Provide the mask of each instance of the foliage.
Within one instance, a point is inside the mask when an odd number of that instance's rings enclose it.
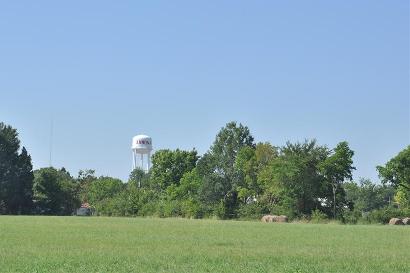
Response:
[[[98,178],[95,175],[95,170],[87,169],[85,170],[80,170],[77,179],[78,189],[78,193],[81,203],[88,202],[88,193],[90,185]]]
[[[393,206],[387,206],[389,207],[384,207],[380,209],[374,210],[365,215],[365,219],[370,223],[380,223],[387,224],[391,218],[409,217],[410,213],[410,209],[400,209]]]
[[[235,122],[230,122],[219,131],[213,144],[210,149],[198,162],[198,172],[202,179],[202,186],[200,192],[202,201],[210,208],[215,209],[215,214],[222,218],[232,218],[236,217],[239,204],[237,197],[239,188],[244,185],[244,180],[238,172],[235,166],[237,155],[245,146],[254,147],[253,137],[250,133],[249,128]]]
[[[410,208],[410,190],[407,189],[401,186],[399,186],[394,197],[394,200],[397,205],[401,208]]]
[[[400,186],[405,189],[410,190],[410,145],[409,145],[397,155],[386,163],[385,166],[376,166],[380,177],[383,183],[389,183],[396,187],[396,188]]]
[[[154,153],[152,157],[151,180],[151,187],[161,191],[166,189],[169,185],[178,185],[180,180],[185,173],[191,171],[196,165],[198,158],[196,150],[188,151],[183,151],[178,149],[174,151],[168,150],[160,150]]]
[[[34,171],[34,183],[33,187],[34,197],[34,201],[37,213],[49,215],[69,215],[74,213],[75,209],[79,207],[80,202],[75,193],[77,192],[77,185],[69,173],[63,168],[59,170],[50,167],[41,169]]]
[[[32,190],[34,178],[32,168],[31,158],[24,146],[23,146],[20,153],[20,142],[18,138],[17,130],[8,125],[0,122],[0,214],[29,214],[32,212],[33,204],[33,190]]]
[[[346,199],[349,205],[359,212],[364,213],[390,205],[392,202],[394,194],[394,187],[387,185],[374,184],[368,179],[360,179],[358,184],[354,182],[346,182],[342,185],[346,193]]]
[[[326,223],[328,219],[327,215],[319,210],[317,209],[316,209],[312,211],[311,218],[310,222],[318,224],[319,223]]]
[[[136,185],[134,186],[140,188],[143,187],[148,187],[150,182],[149,180],[150,178],[150,174],[139,168],[135,168],[131,173],[129,177],[128,183],[131,184]]]
[[[327,147],[322,146],[318,146],[314,140],[296,144],[288,143],[281,148],[278,157],[274,158],[266,168],[262,169],[258,176],[259,184],[262,185],[264,194],[261,199],[267,205],[272,207],[289,208],[296,215],[301,215],[310,214],[312,210],[321,206],[319,199],[325,197],[324,179],[319,175],[318,168],[319,163],[325,159],[328,153]]]
[[[346,208],[344,208],[341,216],[340,219],[344,224],[357,224],[360,220],[360,222],[364,222],[364,220],[362,217],[362,212],[356,209],[350,210],[352,209]]]
[[[349,147],[347,142],[340,142],[336,147],[331,155],[326,158],[322,163],[321,161],[319,168],[321,173],[330,187],[332,191],[332,199],[327,196],[327,200],[332,200],[333,214],[333,218],[336,218],[336,214],[344,205],[343,203],[337,202],[337,194],[344,199],[344,191],[341,185],[346,180],[352,180],[352,171],[354,170],[352,156],[353,158],[354,153]]]
[[[107,177],[102,176],[92,182],[88,188],[87,196],[87,200],[88,200],[90,204],[95,204],[100,201],[110,198],[114,197],[117,193],[119,193],[124,189],[124,185],[122,181],[118,179]]]
[[[312,222],[322,222],[337,212],[339,219],[345,223],[356,223],[360,221],[367,221],[362,215],[390,204],[395,190],[389,186],[376,185],[368,180],[361,180],[359,185],[351,181],[353,168],[352,152],[346,142],[341,142],[332,150],[317,144],[315,140],[307,140],[302,143],[287,143],[284,147],[277,148],[268,143],[253,144],[253,139],[247,127],[229,122],[218,134],[213,145],[198,161],[196,151],[168,150],[161,150],[154,154],[153,166],[149,174],[139,169],[133,171],[127,184],[95,201],[95,205],[100,215],[130,216],[137,215],[153,215],[161,217],[179,217],[198,218],[215,216],[221,219],[234,218],[257,219],[266,214],[285,214],[291,219],[312,219]]]
[[[152,168],[148,173],[138,168],[132,171],[126,184],[113,177],[96,177],[94,170],[81,170],[75,180],[65,169],[43,168],[32,172],[31,158],[24,147],[20,149],[17,131],[11,127],[0,123],[0,213],[10,213],[17,214],[34,212],[38,214],[59,215],[71,215],[81,203],[87,202],[94,208],[97,215],[116,216],[144,216],[235,219],[257,219],[266,214],[287,215],[290,220],[310,219],[314,222],[321,222],[332,216],[345,223],[354,224],[360,222],[385,223],[389,217],[404,215],[410,207],[410,191],[408,187],[410,146],[402,151],[383,166],[377,166],[383,185],[376,184],[369,180],[361,179],[358,184],[352,181],[353,163],[353,153],[347,142],[341,142],[333,149],[320,145],[314,140],[293,143],[287,142],[283,147],[277,147],[267,142],[255,144],[249,128],[239,123],[231,122],[221,128],[209,150],[200,159],[195,149],[190,151],[165,149],[157,151],[152,158]]]
[[[246,146],[241,149],[238,154],[236,159],[235,166],[237,170],[239,176],[243,181],[243,186],[238,186],[238,197],[241,203],[247,203],[254,199],[258,199],[263,192],[264,188],[261,182],[262,180],[258,178],[262,171],[266,169],[273,160],[278,157],[278,149],[270,144],[268,143],[258,143],[254,149],[252,146]]]
[[[269,210],[260,202],[251,202],[253,203],[245,204],[241,204],[238,211],[238,217],[241,219],[260,219],[264,214],[268,214]]]

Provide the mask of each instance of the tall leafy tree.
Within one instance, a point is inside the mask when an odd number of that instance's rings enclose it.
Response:
[[[392,185],[396,189],[396,193],[394,199],[397,204],[401,207],[410,207],[410,145],[409,145],[386,163],[384,166],[378,166],[376,167],[378,171],[382,182],[386,185]]]
[[[323,177],[318,173],[319,164],[325,160],[329,153],[328,149],[324,146],[318,146],[315,140],[306,141],[302,143],[288,143],[280,149],[279,156],[270,162],[268,167],[261,171],[258,177],[259,182],[263,187],[264,191],[263,202],[276,209],[298,215],[305,214],[310,214],[312,210],[321,206],[320,199],[324,197],[325,193]]]
[[[361,178],[358,183],[352,181],[344,182],[343,187],[346,193],[346,198],[349,203],[353,205],[354,209],[361,212],[367,212],[387,206],[393,201],[394,193],[394,188],[390,185],[386,185],[376,184],[371,181],[372,180]]]
[[[197,218],[202,216],[202,210],[201,203],[199,197],[199,190],[202,184],[202,180],[199,176],[196,167],[189,172],[185,173],[181,179],[179,185],[172,185],[168,187],[166,193],[167,197],[166,199],[170,201],[175,201],[179,203],[181,208],[181,212],[182,216],[189,217],[193,217]]]
[[[69,215],[73,213],[76,208],[80,205],[80,201],[77,195],[78,189],[78,185],[68,172],[63,168],[59,170],[52,167],[37,169],[34,173],[34,184],[33,188],[34,192],[34,200],[37,212],[41,214],[52,215]]]
[[[258,177],[261,173],[274,159],[278,157],[278,149],[269,143],[258,143],[255,148],[251,146],[246,146],[242,148],[239,152],[237,156],[235,165],[241,178],[239,178],[244,180],[244,185],[239,188],[238,197],[245,203],[251,200],[257,199],[263,190],[263,186],[259,182]]]
[[[190,151],[185,151],[177,149],[173,151],[171,150],[160,150],[155,153],[152,157],[152,164],[150,180],[151,186],[156,189],[160,191],[165,190],[168,186],[173,185],[178,185],[182,176],[186,173],[191,171],[196,165],[198,158],[197,151],[194,149]]]
[[[23,147],[20,153],[20,142],[18,138],[17,130],[8,125],[0,122],[0,213],[15,214],[27,214],[31,212],[32,208],[32,202],[33,192],[32,194],[33,176],[31,158],[26,149]]]
[[[104,199],[108,199],[113,197],[124,189],[125,187],[124,183],[119,179],[114,178],[110,177],[102,176],[92,182],[88,188],[87,199],[91,205],[95,205]]]
[[[32,164],[31,160],[31,156],[27,152],[27,150],[23,146],[21,153],[18,158],[17,171],[17,182],[14,184],[17,185],[16,190],[16,197],[14,204],[14,213],[31,214],[33,207],[33,189],[34,177]]]
[[[238,153],[236,160],[235,165],[238,175],[238,180],[244,181],[237,188],[239,201],[245,204],[248,201],[257,196],[260,191],[260,187],[257,183],[257,174],[258,174],[256,158],[255,149],[250,146],[244,146]]]
[[[379,177],[381,178],[382,182],[386,184],[390,184],[397,188],[401,187],[407,190],[410,190],[410,144],[398,154],[387,162],[384,166],[376,166],[379,173]]]
[[[90,169],[86,169],[84,170],[80,170],[78,176],[76,180],[78,184],[78,195],[80,199],[81,202],[88,202],[88,198],[87,195],[90,187],[93,181],[94,181],[98,178],[95,175],[95,170]]]
[[[399,186],[396,191],[394,198],[395,203],[401,208],[409,208],[410,206],[410,190],[408,190],[405,188],[401,186]]]
[[[167,188],[167,194],[169,194],[172,199],[180,200],[189,199],[197,199],[198,197],[198,193],[202,182],[199,176],[196,168],[195,168],[190,171],[185,173],[181,179],[179,185],[174,184]]]
[[[235,122],[230,122],[219,131],[213,144],[210,149],[201,159],[198,163],[198,170],[199,174],[203,179],[201,194],[204,201],[210,204],[215,204],[219,199],[220,211],[219,216],[226,218],[235,217],[238,204],[238,188],[244,183],[235,167],[236,159],[239,152],[244,146],[254,147],[254,140],[248,127],[242,125]]]
[[[149,183],[150,173],[146,173],[143,169],[139,168],[135,168],[131,173],[129,177],[128,184],[131,185],[132,185],[138,188],[144,187],[148,187],[149,185]]]
[[[343,188],[341,186],[345,180],[352,180],[352,171],[356,169],[353,165],[353,157],[354,153],[349,147],[348,142],[340,142],[333,151],[333,152],[325,161],[320,164],[320,170],[322,174],[325,178],[327,182],[330,186],[332,190],[332,197],[333,217],[336,218],[336,210],[337,204],[336,195],[338,191],[341,191],[341,194],[344,194]]]

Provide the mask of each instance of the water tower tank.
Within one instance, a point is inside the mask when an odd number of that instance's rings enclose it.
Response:
[[[150,163],[151,151],[153,150],[152,145],[152,138],[146,135],[137,135],[132,138],[132,147],[133,157],[133,169],[138,168],[142,169],[147,172],[149,172],[148,171],[150,167]],[[146,164],[144,164],[144,156],[146,159]]]

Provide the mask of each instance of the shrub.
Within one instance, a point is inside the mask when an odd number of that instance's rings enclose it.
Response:
[[[361,217],[361,212],[357,210],[354,210],[344,209],[341,218],[342,223],[347,224],[357,224],[359,220],[360,220],[362,216]]]
[[[295,212],[292,207],[282,206],[273,206],[271,210],[271,214],[278,215],[285,215],[287,216],[289,220],[293,220],[296,217]]]
[[[176,217],[181,216],[181,205],[179,201],[177,200],[173,200],[171,201],[167,201],[163,203],[164,207],[163,206],[164,217]]]
[[[201,218],[204,216],[204,212],[203,209],[198,201],[193,199],[186,199],[188,200],[183,200],[181,204],[181,211],[182,215],[181,216],[188,218]]]
[[[226,213],[227,215],[225,205],[223,201],[221,200],[219,204],[215,207],[214,212],[218,219],[224,219],[228,218],[226,216]]]
[[[152,202],[148,202],[142,205],[138,211],[138,216],[151,216],[155,215],[155,214],[157,210],[158,205],[156,201],[150,201]]]
[[[391,206],[380,209],[371,211],[368,215],[367,214],[366,220],[371,223],[378,223],[387,224],[391,218],[395,218],[395,217],[399,218],[404,217],[409,217],[410,215],[410,209],[407,208],[401,209]]]
[[[238,211],[238,214],[239,218],[244,219],[258,219],[262,217],[262,215],[267,214],[266,212],[265,214],[265,208],[260,204],[256,202],[253,203],[241,205]]]
[[[326,223],[328,222],[328,218],[326,214],[317,209],[313,211],[312,210],[311,218],[310,222],[313,223]]]

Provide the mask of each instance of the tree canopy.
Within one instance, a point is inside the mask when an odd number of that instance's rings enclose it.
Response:
[[[73,214],[74,210],[79,207],[79,200],[76,194],[77,192],[77,185],[69,173],[63,168],[59,170],[52,167],[37,169],[34,173],[34,183],[33,187],[34,195],[34,201],[36,208],[36,212],[40,214],[53,215],[68,215]]]
[[[128,181],[106,176],[97,177],[94,170],[86,169],[80,170],[77,177],[73,177],[66,169],[49,167],[32,171],[31,158],[24,146],[20,147],[17,130],[0,122],[0,214],[25,214],[72,215],[82,203],[89,203],[96,215],[123,216],[195,217],[217,217],[222,219],[239,218],[258,218],[264,214],[285,214],[291,219],[323,219],[333,217],[345,222],[355,223],[361,221],[385,223],[390,216],[407,215],[410,211],[410,145],[382,166],[376,166],[383,185],[361,178],[358,183],[352,181],[355,168],[353,164],[354,152],[345,141],[339,143],[333,148],[318,144],[316,140],[308,140],[277,146],[267,142],[256,143],[248,127],[236,122],[230,122],[220,129],[208,151],[200,157],[196,150],[162,149],[155,152],[152,157],[152,168],[147,172],[137,168],[130,173]]]
[[[24,146],[20,151],[20,142],[18,138],[17,130],[8,125],[0,122],[0,213],[7,214],[31,214],[33,202],[33,192],[32,188],[33,184],[33,175],[31,158]]]
[[[410,145],[405,148],[405,149],[398,153],[395,157],[390,160],[383,166],[377,166],[377,169],[382,182],[385,183],[389,183],[396,187],[400,186],[410,191]]]

